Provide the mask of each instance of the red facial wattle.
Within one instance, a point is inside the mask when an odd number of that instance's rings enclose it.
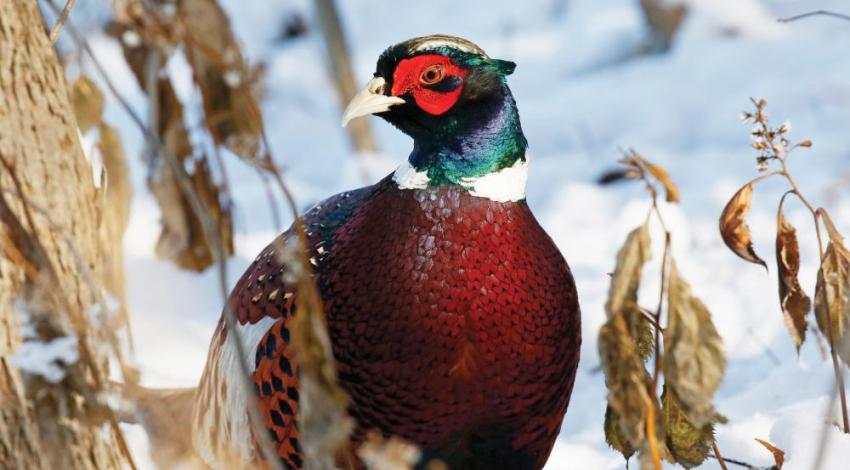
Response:
[[[418,106],[426,112],[433,115],[440,115],[445,113],[455,105],[463,89],[463,79],[469,74],[467,70],[454,64],[449,57],[436,54],[415,56],[411,58],[400,61],[393,75],[393,84],[391,92],[393,96],[400,96],[410,92]],[[453,79],[460,79],[460,85],[449,91],[442,91],[432,86],[439,83],[425,84],[422,80],[423,73],[433,66],[439,66],[442,71],[441,82]]]

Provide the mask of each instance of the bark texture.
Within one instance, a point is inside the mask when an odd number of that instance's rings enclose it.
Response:
[[[82,151],[64,73],[49,42],[36,0],[0,0],[0,197],[0,468],[34,469],[47,468],[90,469],[124,468],[128,462],[124,457],[114,417],[104,406],[97,404],[97,394],[106,380],[106,328],[90,326],[91,307],[101,301],[106,272],[114,273],[103,236],[116,229],[105,228],[104,220],[108,215],[105,189],[95,189],[91,167]],[[11,361],[21,341],[21,325],[25,322],[32,326],[37,340],[45,341],[69,335],[78,338],[79,359],[67,365],[65,377],[56,383],[17,369]],[[21,319],[20,310],[28,313]]]

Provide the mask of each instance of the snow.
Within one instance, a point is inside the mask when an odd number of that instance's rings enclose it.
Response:
[[[95,188],[100,189],[103,183],[102,179],[105,172],[103,157],[100,148],[97,144],[99,130],[94,128],[84,134],[78,130],[78,135],[85,159],[91,166],[93,183]]]
[[[27,373],[41,376],[46,380],[53,383],[59,383],[65,376],[65,367],[74,363],[79,359],[79,353],[77,346],[77,338],[72,336],[61,336],[48,341],[42,341],[31,339],[26,340],[18,346],[11,360],[13,366]]]
[[[599,188],[594,178],[615,164],[621,148],[633,148],[668,170],[681,187],[682,204],[662,208],[673,233],[673,252],[682,275],[711,310],[726,347],[730,365],[715,404],[731,423],[718,427],[718,443],[725,456],[762,466],[772,464],[772,456],[753,439],[767,439],[787,452],[787,469],[812,468],[833,384],[832,365],[820,355],[811,335],[798,356],[786,331],[778,305],[775,266],[768,272],[739,260],[723,246],[717,232],[717,218],[726,201],[742,183],[757,175],[748,126],[737,119],[752,97],[764,97],[776,125],[788,119],[794,124],[791,140],[813,139],[814,148],[796,150],[789,167],[811,200],[829,207],[839,228],[850,234],[850,205],[845,186],[829,191],[848,171],[847,125],[850,120],[850,24],[826,17],[779,25],[774,19],[820,8],[848,9],[841,1],[741,0],[689,0],[690,13],[671,51],[664,55],[633,57],[646,33],[635,0],[532,0],[524,2],[347,0],[338,2],[351,42],[356,76],[363,85],[371,76],[378,54],[391,44],[420,34],[443,33],[464,36],[484,48],[490,56],[517,62],[517,72],[509,78],[532,151],[527,194],[529,204],[571,264],[578,286],[583,313],[582,361],[565,424],[547,469],[623,469],[623,459],[605,445],[602,432],[605,392],[596,349],[596,334],[604,319],[603,305],[617,248],[646,214],[647,198],[636,184]],[[339,123],[341,109],[326,71],[321,40],[313,27],[308,37],[285,43],[275,41],[287,12],[310,13],[311,1],[251,2],[225,0],[224,5],[252,62],[266,62],[268,71],[263,107],[272,147],[302,210],[330,195],[375,181],[402,163],[411,147],[409,139],[379,119],[368,118],[384,153],[356,158]],[[143,163],[134,159],[133,175],[136,186],[131,221],[125,244],[129,305],[143,383],[152,386],[188,386],[197,383],[222,302],[214,271],[196,274],[181,271],[153,255],[159,224],[155,202],[145,188]],[[252,170],[232,159],[228,167],[236,208],[236,254],[229,264],[230,285],[275,233],[265,191]],[[756,186],[750,222],[757,252],[772,264],[776,203],[786,186],[771,179]],[[145,102],[112,40],[94,34],[92,44],[135,109],[145,110]],[[816,271],[816,244],[809,215],[794,203],[786,205],[786,216],[798,229],[802,252],[801,283],[811,295]],[[171,59],[168,69],[194,123],[201,104],[183,57]],[[829,427],[823,469],[845,468],[850,456],[850,438]],[[130,156],[142,151],[142,138],[114,101],[107,103],[106,120],[119,126]],[[662,242],[658,227],[653,227],[653,254],[641,297],[652,306]],[[137,430],[130,430],[132,446],[140,452],[148,446]],[[720,468],[710,459],[702,468]]]
[[[10,358],[10,363],[22,372],[33,375],[40,376],[45,380],[52,383],[58,383],[64,379],[66,374],[65,367],[72,365],[79,359],[78,340],[76,336],[62,336],[46,341],[39,338],[35,327],[31,322],[31,317],[27,305],[21,301],[17,301],[14,306],[15,314],[19,324],[17,335],[22,341],[17,347]]]

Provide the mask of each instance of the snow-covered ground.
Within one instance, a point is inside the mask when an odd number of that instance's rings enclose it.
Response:
[[[792,120],[792,138],[814,140],[814,149],[797,151],[790,167],[811,199],[830,208],[839,227],[850,234],[850,184],[830,196],[827,189],[850,171],[850,23],[821,17],[784,25],[774,19],[818,8],[850,9],[845,1],[691,0],[688,19],[669,54],[621,60],[644,39],[645,31],[637,0],[432,1],[348,0],[338,1],[351,42],[357,77],[365,84],[378,55],[387,46],[413,36],[440,32],[468,37],[494,56],[515,61],[519,66],[510,80],[532,150],[528,202],[569,261],[577,280],[583,314],[584,339],[580,371],[562,433],[547,469],[624,469],[623,458],[605,445],[602,428],[606,394],[595,345],[615,254],[628,231],[643,220],[648,201],[637,184],[600,188],[593,179],[616,162],[620,148],[633,147],[669,170],[682,189],[682,204],[663,208],[672,227],[674,253],[682,274],[711,310],[726,347],[729,365],[716,405],[731,421],[717,430],[719,445],[725,456],[767,466],[773,459],[753,438],[766,438],[787,452],[786,470],[811,469],[833,381],[831,364],[822,359],[811,337],[798,356],[785,329],[778,304],[775,274],[739,260],[721,244],[716,221],[722,207],[739,185],[756,174],[753,151],[749,150],[749,127],[737,120],[751,96],[767,98],[774,121]],[[311,13],[309,0],[287,2],[226,0],[225,6],[251,61],[268,64],[263,109],[274,152],[302,208],[333,193],[363,185],[364,170],[374,182],[404,160],[410,141],[386,123],[371,117],[383,154],[355,159],[339,124],[340,108],[326,72],[321,39],[313,27],[307,37],[284,43],[277,40],[286,12]],[[143,166],[134,163],[136,191],[126,245],[129,304],[144,383],[153,386],[192,386],[198,380],[222,302],[213,271],[196,276],[155,258],[153,249],[158,232],[158,210],[144,186]],[[237,210],[236,256],[229,262],[231,283],[277,231],[270,218],[264,191],[255,173],[233,159],[228,166]],[[772,263],[775,205],[785,188],[777,181],[757,186],[750,222],[758,252]],[[145,102],[112,40],[93,35],[92,43],[133,105],[143,111]],[[801,280],[811,295],[816,271],[816,244],[809,216],[793,203],[786,214],[799,230],[803,261]],[[850,438],[832,429],[824,469],[849,468]],[[141,138],[121,110],[111,102],[106,119],[121,126],[130,155],[140,152]],[[179,80],[178,94],[197,106],[199,101],[184,62],[177,58],[168,67]],[[647,273],[645,303],[653,305],[658,276]],[[646,273],[657,272],[661,250],[659,233],[655,232],[655,260]],[[137,450],[146,445],[138,429],[127,429]],[[719,468],[711,459],[702,468]]]

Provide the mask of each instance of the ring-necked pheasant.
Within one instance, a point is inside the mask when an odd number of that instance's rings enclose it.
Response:
[[[323,300],[341,386],[351,395],[350,415],[356,420],[355,441],[371,429],[403,438],[421,447],[427,458],[441,458],[453,469],[539,469],[544,465],[561,426],[575,378],[580,346],[580,313],[573,279],[564,258],[533,216],[524,198],[527,177],[526,144],[515,103],[506,80],[516,64],[491,58],[475,44],[456,37],[431,36],[412,39],[387,49],[379,58],[375,75],[344,111],[343,122],[369,114],[380,116],[413,138],[414,145],[407,164],[374,185],[330,197],[304,215],[318,288]],[[229,301],[238,316],[240,335],[249,353],[258,400],[282,462],[292,469],[303,468],[296,423],[299,406],[298,366],[288,343],[296,293],[272,244],[259,255],[232,291]],[[249,462],[257,456],[250,431],[244,387],[239,384],[235,350],[222,321],[214,336],[195,405],[193,442],[201,457],[213,466],[225,455]],[[290,231],[277,240],[286,244]]]

